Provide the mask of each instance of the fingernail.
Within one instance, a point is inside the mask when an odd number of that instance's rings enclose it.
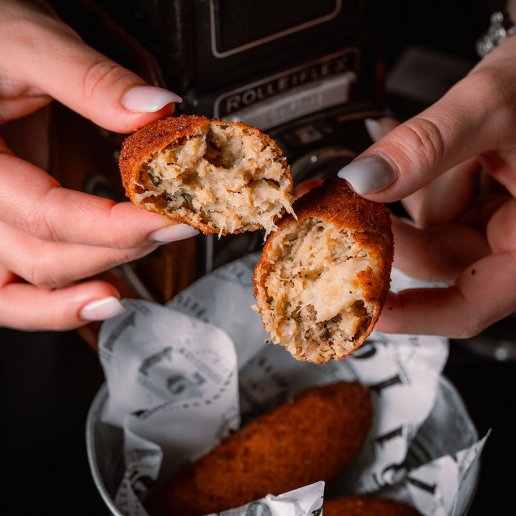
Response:
[[[200,232],[192,227],[188,225],[184,224],[177,224],[162,228],[156,231],[149,236],[150,240],[155,242],[162,243],[167,243],[185,239],[196,235]]]
[[[82,308],[80,312],[80,319],[87,321],[99,321],[109,319],[126,311],[119,299],[115,297],[106,297],[89,303]]]
[[[386,132],[378,121],[374,119],[368,118],[364,120],[364,122],[366,129],[372,141],[375,142],[381,139],[386,133]]]
[[[168,104],[182,102],[182,98],[172,92],[162,88],[151,86],[136,86],[127,91],[121,100],[122,105],[128,110],[134,112],[155,112],[161,109]]]
[[[397,177],[397,172],[391,164],[386,160],[378,155],[374,155],[353,162],[341,169],[338,173],[338,177],[347,181],[356,193],[361,194],[370,194],[378,192],[384,189],[393,183]]]

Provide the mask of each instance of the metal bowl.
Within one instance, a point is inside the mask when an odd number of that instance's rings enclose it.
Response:
[[[124,473],[123,444],[123,433],[121,429],[106,424],[101,421],[101,415],[108,396],[107,386],[104,384],[97,393],[89,409],[86,425],[86,442],[88,461],[95,484],[101,496],[111,513],[116,516],[124,516],[116,506],[114,499]],[[461,397],[453,385],[445,378],[441,376],[434,406],[430,415],[418,432],[409,449],[405,463],[409,469],[427,461],[431,457],[438,457],[448,453],[445,448],[448,439],[433,438],[440,435],[437,421],[443,421],[443,418],[452,418],[468,431],[455,433],[454,437],[459,449],[468,447],[478,440],[478,435]],[[471,480],[457,503],[459,514],[466,515],[473,501],[480,473],[480,461],[476,461],[470,468],[468,476]]]

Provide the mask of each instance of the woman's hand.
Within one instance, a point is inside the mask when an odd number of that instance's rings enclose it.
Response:
[[[369,122],[370,133],[374,133],[378,141],[353,162],[339,172],[339,177],[347,180],[357,193],[378,203],[401,200],[413,220],[405,221],[392,217],[395,237],[395,265],[413,276],[433,280],[447,280],[449,288],[413,289],[389,295],[377,328],[392,333],[440,334],[455,338],[467,338],[475,335],[491,324],[509,315],[516,309],[516,37],[512,36],[481,61],[468,76],[454,86],[442,99],[419,115],[396,127],[391,121]]]
[[[13,155],[4,140],[0,139],[0,308],[0,325],[23,329],[72,329],[90,320],[102,320],[124,311],[115,288],[108,283],[96,280],[77,282],[121,263],[141,257],[153,250],[161,243],[182,239],[196,234],[195,229],[182,225],[172,225],[167,219],[137,208],[130,203],[119,203],[63,188],[42,169]],[[108,130],[126,133],[173,112],[173,103],[181,99],[169,91],[147,85],[142,79],[87,46],[70,28],[44,9],[25,2],[5,0],[0,3],[0,125],[33,113],[55,99]]]

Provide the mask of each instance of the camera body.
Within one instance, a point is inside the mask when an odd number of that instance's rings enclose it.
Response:
[[[271,71],[283,71],[295,64],[306,64],[357,39],[361,34],[365,11],[364,0],[279,0],[152,0],[145,2],[137,0],[104,0],[100,4],[109,14],[136,37],[159,60],[168,86],[175,91],[185,94],[192,100],[208,98],[210,93],[230,90],[239,84],[271,75]]]
[[[82,11],[73,10],[67,2],[60,2],[66,21],[76,28],[88,43],[153,83],[170,89],[183,97],[183,103],[176,105],[176,112],[243,121],[268,133],[278,142],[292,168],[295,185],[306,179],[332,176],[371,143],[363,124],[364,118],[379,116],[384,104],[384,63],[381,48],[365,26],[366,4],[364,0],[208,0],[105,0],[101,2],[81,0]],[[132,267],[134,273],[127,279],[141,296],[166,301],[188,282],[218,266],[258,249],[263,243],[263,231],[221,238],[200,236],[193,250],[180,248],[182,243],[164,246]],[[121,136],[96,129],[102,140],[90,158],[99,158],[104,147],[106,157],[101,165],[83,164],[80,172],[62,166],[64,176],[58,177],[64,185],[123,200],[116,158],[122,140]],[[194,254],[196,266],[194,273],[191,263]],[[87,170],[97,170],[93,179]]]
[[[168,88],[183,96],[183,103],[176,108],[179,112],[192,113],[229,120],[239,120],[268,132],[279,144],[291,165],[295,183],[314,177],[330,177],[371,143],[363,127],[364,118],[378,115],[383,103],[383,65],[378,44],[363,29],[366,7],[364,0],[259,0],[158,0],[147,2],[110,0],[102,4],[156,57]],[[218,240],[212,237],[204,238],[202,273],[258,248],[263,239],[263,234],[246,234]]]

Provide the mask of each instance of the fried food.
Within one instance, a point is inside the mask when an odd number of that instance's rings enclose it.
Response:
[[[344,497],[332,500],[324,501],[323,510],[324,516],[419,516],[419,513],[413,508],[403,503],[396,501],[372,498],[363,496],[364,497]]]
[[[331,481],[355,456],[360,449],[371,425],[372,417],[372,407],[367,389],[358,383],[341,382],[306,390],[293,400],[274,409],[223,441],[209,453],[195,463],[188,466],[175,477],[151,494],[146,505],[151,516],[169,515],[180,516],[202,515],[237,507],[261,498],[270,493],[280,494],[320,480]]]
[[[359,347],[372,330],[379,316],[389,289],[391,268],[393,257],[393,239],[388,211],[384,205],[366,200],[352,191],[344,180],[326,181],[293,204],[298,219],[288,215],[279,222],[277,231],[270,235],[255,270],[254,283],[258,310],[271,341],[284,347],[297,359],[319,363],[343,359]]]
[[[125,140],[120,156],[119,164],[126,194],[136,206],[167,216],[176,222],[187,223],[207,234],[215,233],[222,235],[264,228],[267,233],[276,228],[275,223],[285,212],[293,213],[291,206],[293,189],[291,173],[281,150],[273,139],[255,128],[239,122],[230,122],[198,116],[181,116],[157,121],[138,130]]]

